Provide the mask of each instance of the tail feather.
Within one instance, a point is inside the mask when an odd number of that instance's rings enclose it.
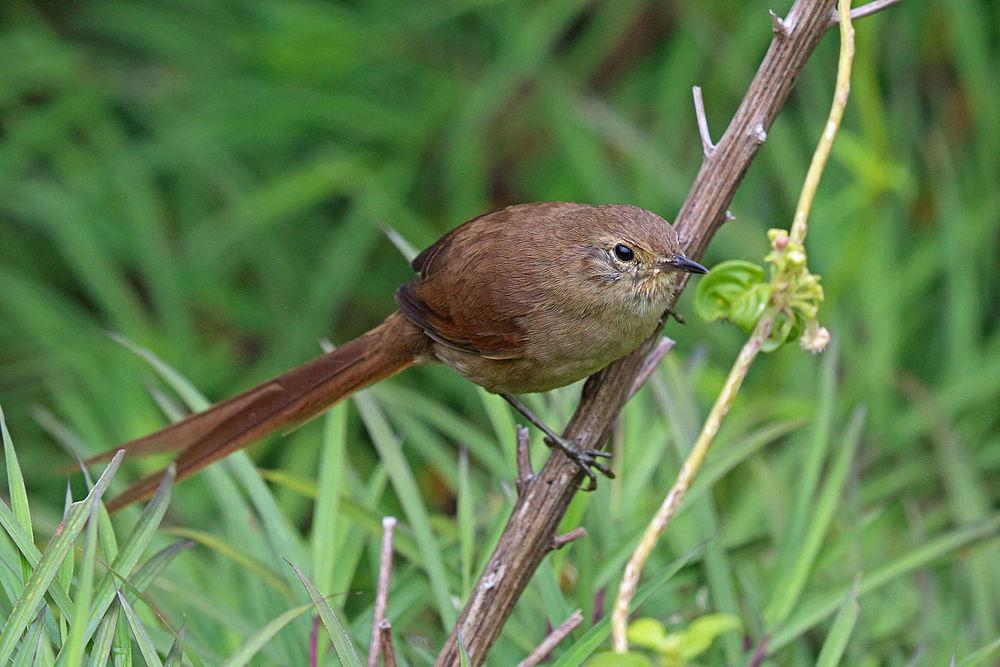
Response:
[[[109,452],[124,448],[128,455],[140,455],[166,451],[182,450],[175,461],[177,481],[190,476],[215,461],[282,427],[300,424],[357,390],[390,376],[418,362],[429,344],[422,331],[398,313],[394,313],[380,326],[340,347],[282,375],[153,434],[130,442]],[[145,477],[108,502],[107,507],[111,511],[153,494],[163,476],[163,471]],[[110,453],[106,453],[90,460],[100,460]]]

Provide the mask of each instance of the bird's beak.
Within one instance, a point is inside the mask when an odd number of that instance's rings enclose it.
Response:
[[[663,262],[663,264],[683,271],[688,273],[699,274],[704,274],[708,273],[708,269],[699,263],[693,260],[687,258],[682,255],[676,255],[673,259]]]

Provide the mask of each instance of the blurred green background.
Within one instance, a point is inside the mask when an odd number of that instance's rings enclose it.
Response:
[[[412,272],[383,231],[387,225],[418,249],[467,218],[499,205],[538,200],[633,203],[673,218],[702,157],[689,90],[702,85],[712,133],[720,136],[772,37],[766,9],[785,10],[789,2],[604,2],[227,0],[7,2],[0,9],[0,397],[26,479],[38,540],[44,543],[63,511],[65,442],[91,454],[164,425],[155,395],[172,396],[145,363],[105,335],[115,331],[156,354],[216,401],[316,354],[319,340],[345,341],[376,324],[394,307],[393,292]],[[640,611],[679,629],[705,613],[735,613],[745,630],[720,637],[701,663],[741,664],[768,634],[774,665],[813,665],[840,602],[860,573],[860,612],[846,649],[846,665],[936,665],[970,656],[1000,637],[1000,482],[1000,233],[1000,4],[987,2],[909,2],[859,23],[852,98],[813,212],[808,252],[828,296],[819,317],[834,332],[835,348],[816,359],[789,346],[757,362],[710,459],[704,488],[655,553],[649,573],[709,541]],[[281,612],[306,600],[281,557],[305,568],[366,645],[381,515],[392,511],[404,522],[391,608],[397,645],[411,664],[427,664],[511,507],[513,415],[444,368],[412,369],[323,420],[249,450],[269,484],[231,462],[178,488],[165,525],[216,536],[179,556],[148,592],[166,620],[186,624],[186,651],[214,665]],[[546,560],[491,656],[490,664],[512,665],[577,606],[590,618],[609,605],[628,550],[665,493],[743,338],[732,326],[696,322],[685,297],[678,308],[689,324],[667,328],[679,344],[650,385],[630,404],[615,438],[619,479],[574,502],[566,526],[585,525],[591,536]],[[748,174],[704,262],[764,256],[767,228],[787,226],[833,90],[837,42],[833,31],[816,51]],[[303,615],[269,642],[254,664],[304,664],[310,626]],[[312,499],[318,470],[337,475],[343,495],[335,526],[316,526]],[[578,388],[568,388],[534,403],[556,425],[571,414]],[[165,653],[172,635],[141,605],[157,647]],[[126,464],[115,488],[158,463]],[[326,533],[333,534],[330,559],[314,557]],[[406,459],[385,458],[400,442]],[[250,555],[252,568],[225,549]]]

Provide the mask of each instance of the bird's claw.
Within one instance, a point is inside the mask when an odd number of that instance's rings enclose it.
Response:
[[[612,470],[599,459],[611,459],[612,453],[597,449],[581,449],[574,440],[547,436],[544,442],[550,447],[555,447],[559,449],[578,466],[588,479],[587,485],[580,488],[584,491],[594,491],[597,486],[597,479],[594,469],[600,472],[608,478],[614,478],[615,476]]]

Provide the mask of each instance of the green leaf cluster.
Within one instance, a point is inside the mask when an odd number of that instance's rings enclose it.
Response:
[[[692,620],[684,628],[668,631],[661,621],[647,617],[637,619],[629,624],[627,637],[630,643],[654,653],[655,657],[651,659],[642,653],[631,651],[627,654],[608,653],[600,654],[587,663],[587,667],[609,667],[618,664],[640,667],[685,667],[692,664],[692,660],[708,650],[718,636],[741,629],[742,624],[739,618],[730,614],[708,614]]]

